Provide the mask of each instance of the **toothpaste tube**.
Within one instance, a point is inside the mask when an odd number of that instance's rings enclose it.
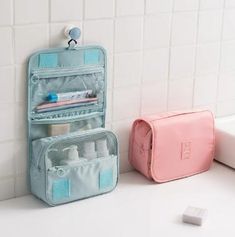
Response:
[[[79,99],[87,98],[91,96],[92,94],[92,90],[86,90],[82,91],[77,91],[73,92],[61,93],[50,92],[47,97],[47,101],[52,102],[65,101]]]

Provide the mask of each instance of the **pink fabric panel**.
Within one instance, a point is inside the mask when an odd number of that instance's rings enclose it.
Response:
[[[152,131],[149,125],[149,124],[142,120],[136,120],[133,125],[130,139],[129,160],[130,162],[134,167],[136,169],[144,175],[149,178],[152,178],[149,174],[149,169],[150,165],[148,162],[151,157],[151,152],[150,148],[152,139]]]
[[[214,131],[214,121],[213,116],[210,111],[194,111],[184,112],[170,112],[147,117],[143,119],[139,119],[134,122],[130,139],[129,159],[131,164],[139,171],[147,177],[152,178],[157,182],[164,182],[188,176],[208,170],[214,157],[215,144]]]
[[[158,182],[163,182],[188,176],[208,170],[214,156],[214,125],[213,118],[210,112],[204,111],[205,112],[192,113],[171,117],[154,121],[153,124],[154,129],[153,136],[153,148],[152,166],[151,170],[153,179]]]

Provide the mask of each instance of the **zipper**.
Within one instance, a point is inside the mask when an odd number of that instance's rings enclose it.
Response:
[[[38,118],[31,120],[32,125],[33,124],[58,124],[68,122],[70,123],[83,120],[86,119],[90,119],[95,117],[104,115],[104,113],[102,112],[95,112],[87,115],[83,115],[73,116],[75,117],[70,116],[70,118],[66,119],[60,117],[51,119],[36,119]]]
[[[164,113],[157,115],[157,117],[152,116],[146,117],[148,118],[144,121],[154,122],[153,121],[165,119],[179,116],[191,114],[202,112],[208,112],[208,110],[195,110],[193,111],[177,111]]]
[[[107,132],[111,134],[115,139],[117,143],[117,141],[115,135],[113,135],[113,133],[103,128],[98,128],[94,129],[82,132],[76,132],[68,134],[52,137],[43,138],[41,139],[48,143],[40,152],[39,157],[37,164],[38,169],[41,169],[40,165],[39,165],[42,158],[42,154],[45,154],[46,152],[49,148],[57,143],[67,139],[70,139],[70,142],[73,141],[78,138],[85,138],[95,133],[96,134],[102,134],[103,132]],[[45,159],[44,161],[44,166],[45,164]]]
[[[36,69],[32,70],[32,79],[33,81],[37,79],[44,79],[56,77],[71,76],[77,75],[90,74],[95,73],[104,72],[104,67],[102,66],[94,66],[90,65],[92,66],[83,66],[67,68],[61,68],[43,69]]]
[[[98,158],[94,159],[84,162],[79,163],[73,166],[69,165],[60,165],[52,167],[48,169],[48,172],[57,172],[61,170],[65,171],[64,172],[71,169],[72,168],[76,168],[81,166],[96,165],[94,164],[101,162],[99,161],[104,161],[108,160],[112,157],[115,157],[115,155],[111,155],[107,157]],[[59,174],[58,176],[60,176]]]
[[[53,119],[59,119],[65,117],[72,117],[81,116],[84,114],[78,114],[79,112],[84,111],[94,110],[94,108],[97,110],[99,110],[103,108],[103,106],[102,105],[94,104],[92,105],[88,105],[90,106],[85,105],[77,108],[73,108],[58,110],[59,111],[46,112],[38,113],[34,111],[31,114],[31,116],[32,120],[49,119],[47,118],[53,117]],[[100,112],[92,112],[94,113],[98,113]],[[89,112],[91,115],[92,113],[91,111],[91,113]]]

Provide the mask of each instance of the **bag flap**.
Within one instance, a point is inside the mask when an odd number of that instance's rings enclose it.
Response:
[[[47,124],[81,122],[85,120],[91,122],[98,121],[96,124],[101,127],[105,127],[106,95],[106,79],[107,65],[106,52],[101,46],[82,46],[72,49],[64,48],[50,49],[39,51],[35,53],[29,58],[28,67],[28,108],[27,112],[28,120],[28,129],[29,159],[32,159],[32,140],[35,139],[45,137],[48,132]],[[48,99],[48,93],[56,94],[57,98],[60,93],[72,96],[75,93],[82,95],[75,101],[71,97],[61,101],[51,103]]]
[[[159,117],[151,122],[153,133],[152,142],[153,144],[151,166],[151,174],[153,179],[158,182],[163,182],[188,176],[204,171],[209,169],[212,160],[213,160],[215,144],[214,129],[214,121],[212,113],[209,111],[191,111],[193,112],[179,113],[174,113]]]
[[[78,117],[81,115],[97,112],[105,114],[106,102],[106,54],[104,49],[98,46],[83,46],[72,49],[62,48],[54,49],[50,49],[37,52],[30,57],[28,67],[28,116],[29,120],[43,120],[59,118],[61,119],[66,118]],[[75,93],[80,92],[85,93],[89,93],[89,97],[95,97],[93,98],[87,98],[83,101],[80,100],[71,102],[71,100],[49,104],[47,100],[48,94],[52,93],[53,96],[63,93],[68,93],[70,92]]]

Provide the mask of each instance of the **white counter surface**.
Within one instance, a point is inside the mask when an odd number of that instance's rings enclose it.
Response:
[[[155,184],[149,181],[136,172],[132,172],[121,175],[119,185],[112,193],[56,207],[49,207],[31,195],[0,202],[0,237],[7,237],[83,237],[174,237],[186,237],[220,236],[229,237],[235,236],[235,171],[216,162],[212,167],[210,171],[189,178],[163,184]],[[208,217],[204,225],[200,227],[181,223],[181,214],[188,205],[205,208],[208,208]]]

